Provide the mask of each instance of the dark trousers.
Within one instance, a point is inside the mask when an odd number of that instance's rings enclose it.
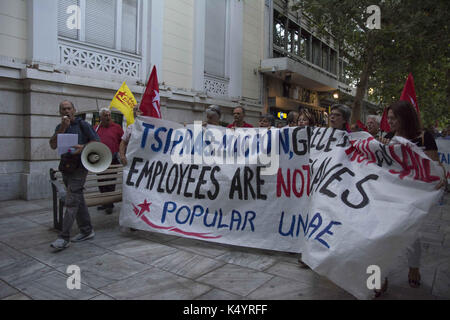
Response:
[[[74,222],[76,220],[78,226],[82,234],[88,234],[92,232],[92,227],[89,213],[84,199],[84,195],[83,191],[88,171],[82,166],[70,174],[63,174],[63,180],[67,190],[67,193],[65,203],[66,209],[63,220],[62,232],[58,236],[68,241],[70,240],[70,232]]]
[[[116,185],[114,184],[110,185],[98,186],[100,193],[112,192],[115,191]],[[109,179],[99,179],[98,182],[114,181],[117,179],[112,178]],[[119,162],[116,157],[113,157],[111,164],[119,164]],[[105,208],[111,208],[113,207],[113,203],[109,203],[104,205]],[[98,176],[107,175],[109,174],[97,174]]]

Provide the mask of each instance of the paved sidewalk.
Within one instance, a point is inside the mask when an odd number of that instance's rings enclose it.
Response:
[[[58,235],[52,228],[52,200],[27,201],[16,200],[0,202],[0,299],[15,300],[40,299],[91,299],[95,300],[124,299],[245,299],[280,299],[284,300],[303,299],[354,299],[351,295],[312,271],[299,268],[296,255],[287,253],[224,245],[141,231],[134,232],[122,230],[118,225],[120,205],[116,206],[112,215],[107,215],[94,207],[89,209],[96,234],[95,239],[79,243],[72,243],[68,249],[54,254],[49,245]],[[389,279],[389,289],[382,299],[450,299],[450,194],[446,193],[444,205],[434,208],[422,229],[422,286],[418,289],[411,289],[407,282],[407,270],[406,259],[399,261],[397,270]],[[67,266],[72,264],[80,266],[82,274],[82,290],[67,290]]]

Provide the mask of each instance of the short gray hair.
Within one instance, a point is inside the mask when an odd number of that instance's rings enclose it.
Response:
[[[99,114],[100,115],[101,115],[105,112],[111,112],[111,110],[109,108],[105,107],[104,107],[100,109]]]
[[[210,105],[206,110],[206,114],[211,115],[215,114],[216,115],[217,115],[220,120],[221,114],[220,107],[216,105]]]
[[[366,123],[369,119],[374,119],[379,125],[381,121],[381,116],[375,115],[368,115],[366,119]]]
[[[351,113],[351,108],[346,105],[342,104],[335,104],[331,106],[331,111],[335,109],[337,109],[342,115],[346,123],[350,121]]]

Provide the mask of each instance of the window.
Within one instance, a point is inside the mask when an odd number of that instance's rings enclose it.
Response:
[[[285,38],[285,29],[286,31],[285,22],[285,17],[280,14],[279,12],[275,11],[274,12],[274,44],[280,47],[284,48]]]
[[[323,44],[322,45],[322,68],[328,71],[329,70],[328,59],[329,47]]]
[[[116,112],[111,112],[111,120],[122,127],[123,121],[123,114]],[[99,112],[93,112],[93,116],[92,118],[91,125],[94,126],[100,123],[100,117]],[[83,115],[86,117],[86,114]]]
[[[80,41],[108,48],[135,54],[140,54],[137,44],[137,40],[140,32],[139,18],[141,13],[140,9],[142,0],[58,0],[58,36]],[[79,6],[81,14],[80,29],[69,29],[66,24],[68,19],[74,13],[67,13],[67,8],[72,5]]]
[[[121,40],[122,50],[128,52],[132,53],[137,52],[137,34],[136,30],[138,30],[138,4],[137,0],[123,0],[122,7],[122,24],[121,33],[122,31]]]
[[[337,52],[332,49],[330,51],[330,72],[334,74],[338,73],[337,72],[337,68],[336,70],[337,64],[337,59],[336,61],[337,56]]]
[[[346,71],[348,63],[343,60],[344,59],[339,59],[340,67],[340,75],[339,80],[344,83],[347,84],[351,83],[350,82],[350,78]]]
[[[110,48],[115,48],[115,31],[116,19],[115,14],[117,1],[105,0],[90,0],[86,1],[85,28],[86,37],[85,40],[86,42]]]
[[[288,38],[288,51],[296,55],[300,56],[299,36],[299,26],[294,24],[295,23],[290,23],[289,27]]]
[[[312,44],[312,58],[313,58],[312,62],[318,66],[321,66],[321,47],[320,49],[321,44],[319,40],[317,38],[313,37]]]
[[[310,55],[310,34],[304,30],[301,30],[300,49],[301,57],[302,57],[310,61],[311,60]]]
[[[226,77],[226,67],[225,69],[226,61],[227,25],[228,23],[227,18],[228,14],[227,5],[227,0],[206,0],[206,16],[205,47],[205,73],[224,78]]]
[[[75,28],[70,30],[67,26],[67,21],[69,18],[71,14],[70,14],[66,12],[69,7],[74,5],[79,7],[80,5],[79,0],[59,0],[58,3],[58,35],[73,39],[78,39],[79,37],[79,30]]]

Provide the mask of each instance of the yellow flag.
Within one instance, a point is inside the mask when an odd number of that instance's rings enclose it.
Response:
[[[132,93],[124,81],[122,85],[116,93],[110,104],[110,109],[115,108],[121,112],[125,117],[127,121],[127,126],[134,123],[133,107],[137,104],[137,102]]]

